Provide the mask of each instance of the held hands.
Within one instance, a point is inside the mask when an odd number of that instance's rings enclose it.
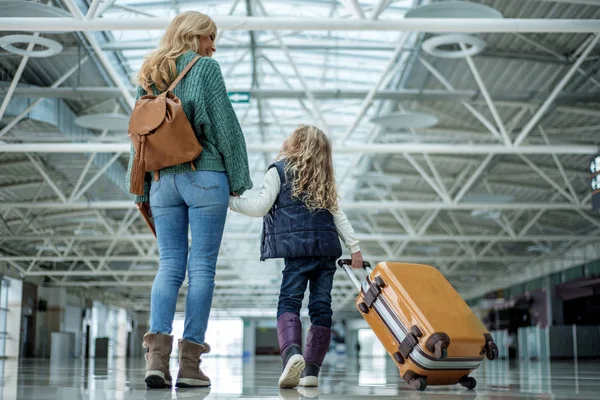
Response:
[[[352,263],[351,267],[355,269],[359,269],[363,268],[363,259],[362,255],[360,251],[357,251],[351,255]]]

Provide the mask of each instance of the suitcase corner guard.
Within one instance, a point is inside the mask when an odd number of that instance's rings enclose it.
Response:
[[[361,312],[367,314],[377,298],[381,293],[381,289],[385,287],[385,283],[380,276],[376,276],[374,280],[370,285],[364,296],[363,301],[358,306]]]

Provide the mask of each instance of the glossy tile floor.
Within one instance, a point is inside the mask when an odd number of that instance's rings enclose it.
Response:
[[[414,392],[400,379],[396,368],[384,358],[369,358],[353,359],[330,354],[322,370],[321,386],[317,389],[297,389],[279,390],[276,385],[280,369],[279,357],[259,357],[251,359],[208,357],[202,363],[203,369],[214,381],[211,389],[146,390],[143,380],[143,360],[122,359],[84,362],[74,360],[67,364],[53,364],[47,360],[0,361],[0,400],[21,399],[101,400],[150,399],[158,400],[175,399],[225,399],[229,398],[292,399],[440,399],[600,399],[600,361],[560,362],[511,362],[500,360],[485,363],[473,376],[479,381],[476,390],[469,392],[461,387],[430,387],[424,392]],[[172,362],[172,372],[176,372],[177,364]]]

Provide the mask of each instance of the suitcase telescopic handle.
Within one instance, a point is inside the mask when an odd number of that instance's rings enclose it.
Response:
[[[342,268],[344,268],[344,265],[349,266],[353,265],[352,264],[352,260],[350,259],[339,259],[338,262],[338,266]],[[369,262],[365,261],[363,261],[363,269],[368,270],[366,271],[371,272],[371,265]]]
[[[341,259],[337,261],[340,268],[343,268],[346,273],[355,286],[360,293],[361,288],[361,284],[356,277],[352,271],[350,267],[352,263],[352,259]],[[363,268],[369,273],[371,273],[371,266],[369,262],[363,262]]]

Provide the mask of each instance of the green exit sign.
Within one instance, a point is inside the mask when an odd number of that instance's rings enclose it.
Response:
[[[229,92],[228,94],[229,98],[232,103],[249,103],[251,97],[250,92]]]

